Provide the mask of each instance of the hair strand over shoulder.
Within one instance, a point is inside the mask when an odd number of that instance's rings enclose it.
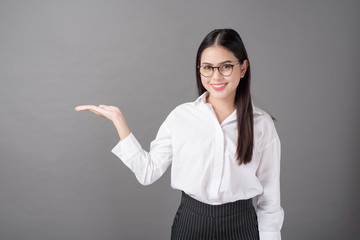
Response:
[[[238,130],[237,147],[236,151],[237,161],[239,165],[248,163],[252,160],[254,140],[253,125],[253,112],[250,89],[251,73],[250,68],[250,64],[246,50],[240,35],[234,29],[216,29],[209,33],[202,42],[199,47],[196,58],[196,75],[198,92],[199,96],[205,92],[206,90],[202,84],[199,69],[200,61],[202,53],[205,49],[214,45],[218,45],[224,47],[233,53],[240,63],[243,63],[246,59],[248,62],[248,68],[245,75],[241,80],[236,90],[235,101],[237,112],[237,124]]]

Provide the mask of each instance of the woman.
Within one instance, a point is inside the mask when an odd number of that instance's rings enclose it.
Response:
[[[250,90],[250,63],[242,40],[236,31],[229,29],[218,29],[209,33],[201,43],[196,57],[196,75],[199,96],[196,101],[179,105],[169,114],[159,130],[155,139],[151,143],[149,152],[144,151],[128,127],[119,107],[103,105],[85,105],[76,107],[76,111],[87,110],[113,121],[121,140],[112,150],[135,174],[139,182],[145,185],[150,184],[159,179],[171,163],[171,186],[182,191],[182,199],[172,226],[171,239],[226,239],[277,240],[281,239],[281,229],[284,216],[284,212],[280,204],[280,141],[270,115],[252,104]],[[253,207],[252,200],[257,197],[257,209]]]

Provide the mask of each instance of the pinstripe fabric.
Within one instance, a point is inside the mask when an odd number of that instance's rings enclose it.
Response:
[[[232,203],[228,203],[220,205],[209,205],[192,198],[183,192],[180,205],[177,211],[173,222],[171,236],[171,240],[259,240],[259,236],[257,216],[254,208],[252,204],[252,199],[240,200]]]

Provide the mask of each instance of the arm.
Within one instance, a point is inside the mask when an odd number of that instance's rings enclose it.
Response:
[[[76,111],[89,111],[112,121],[118,132],[120,140],[118,144],[111,151],[122,160],[126,166],[128,166],[134,173],[139,182],[144,185],[147,185],[152,183],[162,176],[170,164],[172,159],[171,128],[171,119],[170,114],[160,128],[155,140],[152,141],[150,148],[150,153],[144,150],[131,132],[122,113],[118,107],[102,105],[97,106],[91,105],[83,105],[75,108]]]
[[[276,132],[273,122],[271,121],[266,132],[267,136],[264,138],[267,138],[263,146],[260,151],[261,157],[259,166],[256,174],[263,188],[263,193],[258,196],[256,213],[257,212],[259,226],[260,240],[281,240],[281,229],[284,218],[284,212],[280,200],[280,168],[281,144]]]
[[[172,149],[171,126],[172,122],[170,114],[161,126],[155,139],[151,143],[149,152],[145,151],[132,133],[124,139],[119,142],[112,150],[113,153],[123,161],[125,165],[131,169],[140,183],[144,185],[148,185],[154,182],[162,176],[172,162]]]

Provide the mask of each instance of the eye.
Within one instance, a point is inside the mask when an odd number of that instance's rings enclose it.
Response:
[[[213,68],[210,66],[205,66],[203,67],[205,70],[209,70]]]
[[[232,65],[230,64],[225,64],[221,66],[221,68],[227,70],[227,69],[231,69],[232,67]]]

